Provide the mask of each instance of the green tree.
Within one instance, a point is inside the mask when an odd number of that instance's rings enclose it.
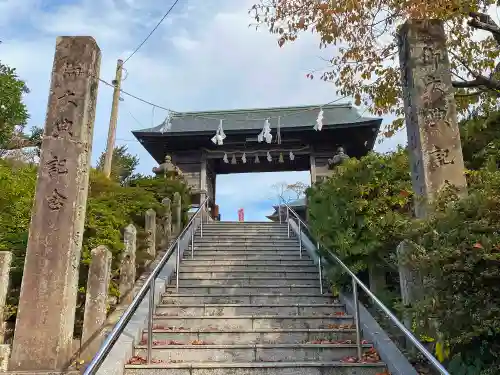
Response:
[[[444,358],[449,371],[454,374],[493,375],[500,372],[500,324],[499,274],[500,250],[500,174],[498,166],[499,113],[492,113],[487,117],[476,117],[460,123],[469,194],[460,199],[453,190],[445,190],[437,198],[426,219],[416,220],[412,215],[414,204],[407,155],[403,150],[383,155],[372,153],[358,160],[351,158],[335,169],[333,176],[308,189],[309,217],[314,236],[327,248],[333,250],[354,272],[361,272],[371,265],[383,265],[387,271],[395,270],[395,249],[400,240],[409,239],[419,245],[407,260],[424,274],[424,297],[410,309],[416,314],[415,331],[425,336],[439,339],[432,344],[438,357]],[[398,291],[399,281],[388,279],[387,289],[379,298],[399,312],[401,307],[393,291]],[[327,270],[333,284],[347,282],[336,263],[331,262]],[[448,345],[449,357],[444,356],[446,352],[438,343]],[[437,325],[427,323],[438,321]]]
[[[114,148],[111,166],[111,173],[110,177],[114,180],[124,184],[131,178],[135,170],[139,163],[138,157],[129,153],[127,146],[123,145]],[[97,165],[97,169],[102,170],[104,165],[105,153],[104,151],[100,156]]]
[[[452,192],[443,193],[436,203],[436,208],[426,220],[414,222],[407,234],[408,238],[421,246],[416,249],[408,260],[426,276],[423,283],[423,298],[415,304],[412,310],[416,313],[416,331],[428,336],[439,337],[449,347],[448,370],[453,374],[488,375],[498,374],[500,370],[500,302],[500,234],[500,171],[481,170],[468,172],[469,196],[460,199]],[[438,325],[428,324],[437,320]]]
[[[324,80],[336,84],[338,95],[355,97],[355,105],[364,104],[373,113],[379,115],[394,114],[398,119],[387,128],[386,135],[391,136],[395,129],[402,127],[404,110],[399,68],[398,45],[395,35],[398,27],[408,19],[444,19],[451,65],[459,112],[466,113],[472,103],[482,114],[498,108],[498,93],[500,89],[500,71],[499,58],[500,28],[486,12],[491,7],[495,12],[496,0],[406,0],[366,0],[362,1],[342,0],[337,1],[327,0],[260,0],[250,11],[258,25],[263,25],[272,33],[277,35],[279,47],[295,41],[301,33],[310,32],[318,34],[320,41],[320,48],[337,47],[326,69],[307,75],[312,79],[316,74]],[[472,36],[478,29],[489,34],[483,40]]]
[[[177,190],[183,198],[183,208],[185,213],[189,204],[189,189],[182,180],[167,180],[163,178],[135,177],[130,185],[122,185],[117,181],[108,179],[99,170],[91,169],[80,269],[80,273],[76,333],[80,331],[84,302],[86,282],[91,249],[103,244],[113,253],[112,276],[110,295],[118,296],[117,284],[119,273],[120,256],[124,248],[123,241],[123,230],[130,222],[137,227],[137,277],[141,274],[146,261],[150,259],[146,251],[147,246],[145,228],[145,211],[151,208],[156,210],[159,221],[163,213],[160,202],[165,196],[172,197]],[[14,255],[13,268],[11,274],[11,288],[8,300],[8,313],[10,320],[15,320],[17,306],[23,271],[29,228],[37,177],[37,167],[17,161],[0,159],[0,231],[0,250],[12,251]]]
[[[369,264],[396,269],[392,254],[401,239],[413,211],[413,195],[409,173],[409,165],[406,151],[401,149],[394,153],[386,155],[371,153],[360,159],[350,158],[337,167],[333,176],[321,183],[315,184],[307,190],[309,217],[312,232],[322,245],[330,249],[335,249],[336,254],[357,272],[366,270]],[[331,277],[334,283],[339,280],[338,267],[332,267]]]
[[[0,150],[5,149],[20,148],[10,142],[17,140],[12,136],[21,134],[29,117],[26,106],[23,102],[23,95],[29,92],[29,90],[25,83],[17,75],[15,69],[3,64],[0,61]]]

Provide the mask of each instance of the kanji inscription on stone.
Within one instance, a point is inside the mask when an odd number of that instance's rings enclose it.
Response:
[[[56,120],[56,121],[52,131],[52,136],[55,137],[65,136],[66,135],[73,136],[73,121],[68,119],[69,118],[63,118]]]
[[[59,175],[62,174],[67,174],[68,170],[66,166],[67,160],[66,158],[60,158],[57,156],[52,156],[52,159],[50,160],[45,164],[47,168],[50,177],[54,178]]]
[[[457,121],[456,106],[452,84],[443,23],[438,20],[409,20],[399,29],[399,43],[400,63],[409,155],[414,189],[417,194],[423,196],[416,208],[416,216],[421,217],[426,214],[426,203],[434,197],[436,193],[448,184],[453,185],[461,192],[466,193],[466,184],[460,138]]]
[[[25,264],[9,369],[15,372],[31,373],[39,371],[46,373],[60,372],[68,367],[73,351],[73,334],[79,269],[88,187],[91,150],[100,61],[100,50],[92,37],[57,37],[45,128],[43,138],[34,204],[31,219]]]
[[[51,210],[56,211],[60,210],[65,204],[68,198],[56,189],[54,189],[51,194],[47,198],[48,205]]]
[[[59,100],[64,100],[68,103],[75,107],[78,107],[77,102],[76,104],[75,97],[76,95],[74,91],[69,90],[65,90],[65,91],[62,95],[57,98]]]
[[[71,78],[75,78],[83,76],[85,73],[82,67],[82,66],[77,63],[69,62],[65,62],[62,68],[62,75],[65,77]]]
[[[429,153],[431,157],[431,165],[435,168],[449,164],[454,164],[454,159],[450,159],[450,153],[449,149],[443,149],[438,146],[434,145],[434,149],[431,151]]]

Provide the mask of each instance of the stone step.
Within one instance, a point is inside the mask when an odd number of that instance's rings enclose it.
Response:
[[[253,266],[266,267],[264,266],[274,267],[278,266],[283,267],[292,267],[297,266],[301,267],[306,266],[313,266],[314,264],[311,259],[304,257],[302,259],[294,260],[283,260],[279,259],[271,260],[262,260],[246,259],[248,260],[240,259],[216,259],[210,260],[190,259],[190,258],[182,260],[182,266],[226,266],[231,265],[248,266],[255,267]],[[186,251],[190,255],[190,251]]]
[[[238,235],[253,235],[262,234],[288,236],[288,231],[286,226],[267,227],[249,227],[227,226],[223,228],[213,226],[209,226],[203,225],[203,235],[208,234],[212,234],[217,233],[223,236]],[[201,234],[201,229],[198,227],[196,234]],[[294,232],[290,229],[290,235]]]
[[[236,363],[192,363],[188,362],[182,363],[159,363],[148,365],[125,365],[125,375],[376,375],[381,373],[385,368],[384,363],[348,363],[336,361],[332,362],[258,362]]]
[[[238,221],[219,221],[215,222],[209,222],[204,224],[204,225],[211,226],[221,226],[219,227],[228,226],[232,226],[249,227],[253,226],[270,227],[277,227],[285,225],[283,224],[278,222],[266,221],[246,221],[242,222]]]
[[[272,255],[300,255],[300,251],[298,246],[288,247],[280,246],[264,247],[246,246],[242,247],[236,246],[218,246],[196,247],[195,245],[194,253],[203,254],[212,253],[216,254],[237,255],[241,254]],[[302,249],[302,255],[306,254],[306,250]]]
[[[238,251],[246,251],[250,250],[257,251],[273,251],[277,250],[288,251],[299,251],[299,248],[298,244],[285,245],[279,244],[271,245],[267,245],[263,246],[250,244],[246,245],[236,244],[210,244],[206,243],[202,244],[195,244],[194,251],[206,250],[204,251],[211,250]]]
[[[203,231],[216,231],[222,234],[232,232],[230,231],[251,232],[275,232],[273,233],[282,232],[287,233],[287,228],[286,224],[270,225],[272,226],[264,225],[245,225],[243,226],[239,224],[233,225],[211,225],[203,224]]]
[[[293,255],[275,255],[255,254],[233,255],[220,255],[214,254],[212,255],[195,255],[197,260],[207,261],[226,260],[224,261],[239,260],[258,260],[262,262],[265,261],[281,261],[285,262],[292,261],[297,261],[303,259],[307,260],[311,259],[304,253],[301,258],[299,254]],[[184,258],[191,258],[190,252],[184,252]]]
[[[203,237],[201,237],[201,232],[195,235],[195,241],[228,241],[243,242],[247,241],[256,242],[275,242],[277,241],[290,242],[294,241],[297,242],[297,238],[293,237],[288,237],[287,233],[278,234],[274,232],[269,232],[269,234],[232,234],[222,233],[219,231],[209,232],[203,231]]]
[[[285,294],[301,293],[302,294],[317,294],[319,291],[319,286],[307,285],[281,286],[282,285],[250,286],[235,286],[211,285],[195,286],[183,285],[179,282],[179,289],[177,292],[175,285],[169,285],[167,288],[166,294],[170,294],[176,292],[180,294],[225,294],[229,295],[254,294],[266,293]]]
[[[282,329],[294,329],[301,328],[305,329],[332,328],[336,328],[340,325],[353,325],[353,318],[349,315],[340,315],[322,316],[318,315],[302,316],[275,315],[247,316],[194,316],[174,317],[160,316],[154,315],[154,326],[158,329],[165,327],[174,327],[188,329],[199,329],[236,330],[271,329],[275,328]]]
[[[246,240],[282,241],[282,240],[287,241],[293,240],[297,241],[297,238],[292,236],[288,237],[287,231],[279,232],[274,231],[254,232],[248,232],[234,231],[221,233],[221,231],[211,231],[203,230],[203,236],[201,236],[201,231],[195,232],[195,241],[201,241],[208,240],[206,241],[221,240],[238,239],[243,241]]]
[[[264,270],[265,271],[254,269],[256,270],[235,269],[226,267],[219,270],[213,270],[209,267],[205,267],[202,271],[201,267],[189,267],[188,271],[186,268],[181,266],[179,277],[181,279],[198,279],[221,278],[228,278],[232,277],[243,278],[254,278],[258,276],[269,278],[313,279],[314,278],[318,279],[318,271],[317,267],[313,267],[294,270],[282,269],[276,269],[272,271]]]
[[[355,329],[260,329],[244,331],[242,330],[227,330],[223,331],[211,330],[179,330],[174,327],[166,329],[156,329],[152,331],[153,335],[153,341],[176,341],[184,344],[188,344],[196,340],[216,344],[270,344],[275,343],[290,344],[305,343],[317,340],[336,341],[343,341],[350,340],[355,343]],[[141,344],[146,344],[147,334],[147,330],[144,330]]]
[[[330,303],[331,304],[195,304],[183,305],[161,304],[156,307],[156,315],[175,316],[229,316],[246,315],[280,315],[300,316],[321,315],[329,315],[337,313],[345,313],[345,309],[343,305]]]
[[[319,287],[319,277],[307,278],[279,278],[257,277],[258,276],[252,278],[244,277],[215,278],[205,279],[196,279],[188,278],[180,279],[179,285],[183,287],[192,286],[196,287],[209,286],[242,287],[246,286],[250,287],[255,286],[265,286],[269,285],[280,286],[280,287],[285,286],[291,287],[296,285],[307,286],[314,286]]]
[[[214,274],[227,272],[235,274],[239,273],[248,274],[261,273],[264,275],[288,273],[286,274],[301,274],[318,273],[318,269],[317,266],[289,266],[279,265],[275,266],[261,265],[256,265],[252,266],[248,265],[221,265],[213,266],[215,265],[207,266],[186,266],[183,260],[181,273],[190,273],[197,274],[214,273]]]
[[[160,361],[207,362],[264,362],[297,361],[339,361],[344,357],[356,355],[356,344],[266,344],[244,345],[240,344],[226,345],[163,345],[157,342],[153,347],[152,357]],[[143,357],[147,355],[145,345],[140,345],[135,348],[136,355]],[[363,345],[368,349],[371,345]]]
[[[210,295],[202,294],[164,294],[162,297],[162,303],[176,305],[197,304],[273,304],[322,304],[333,303],[333,299],[327,295],[319,295],[317,292],[304,294],[297,293],[291,294],[269,294],[269,293],[229,295],[225,294],[214,294]]]
[[[299,245],[298,241],[293,241],[288,242],[280,241],[269,241],[265,242],[261,241],[218,241],[208,242],[210,241],[196,242],[195,240],[195,249],[200,248],[202,249],[215,247],[218,248],[241,249],[253,248],[258,249],[267,249],[265,248],[274,249],[279,248],[288,249],[299,248]]]
[[[288,239],[292,238],[292,231],[290,231],[290,237],[288,237],[288,232],[285,227],[283,230],[246,230],[234,229],[226,230],[222,231],[218,229],[211,229],[203,228],[203,238],[246,238],[244,237],[253,238],[273,238]],[[201,238],[201,229],[194,233],[197,239]]]
[[[302,258],[298,252],[294,253],[283,254],[272,252],[263,251],[259,252],[222,252],[209,251],[197,252],[195,251],[192,255],[190,251],[186,251],[183,255],[183,259],[199,259],[201,260],[209,258],[210,259],[222,259],[226,260],[239,259],[244,259],[253,260],[251,259],[277,260],[281,259],[286,260],[293,261],[293,260],[310,259],[310,258],[307,254],[303,253]]]

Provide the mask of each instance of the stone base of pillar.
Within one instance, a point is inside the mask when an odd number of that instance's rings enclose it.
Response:
[[[11,351],[11,346],[6,344],[1,344],[0,347],[0,371],[7,371],[8,367],[8,364]]]

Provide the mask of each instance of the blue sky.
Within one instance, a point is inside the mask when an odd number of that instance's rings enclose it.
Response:
[[[306,79],[306,72],[326,66],[321,57],[329,57],[336,49],[319,50],[317,36],[308,33],[303,35],[292,45],[279,49],[275,38],[264,29],[257,31],[248,25],[253,21],[247,11],[256,0],[180,0],[175,10],[139,52],[125,66],[127,75],[122,89],[147,100],[176,111],[187,111],[301,105],[318,105],[336,100],[335,87],[330,83]],[[109,82],[113,79],[117,58],[126,58],[156,24],[173,1],[133,0],[0,0],[0,29],[3,33],[0,48],[0,60],[16,68],[32,91],[25,99],[31,116],[29,126],[43,126],[45,115],[56,35],[92,35],[102,50],[101,78]],[[276,199],[272,185],[278,182],[311,182],[308,171],[217,176],[217,200],[224,220],[237,220],[237,208],[245,208],[245,220],[264,220]],[[124,95],[124,101],[120,103],[117,136],[117,145],[127,144],[130,152],[140,157],[139,173],[150,173],[155,162],[133,137],[130,131],[157,125],[167,114]],[[105,148],[112,95],[112,89],[101,84],[99,89],[93,148],[93,163]],[[375,147],[380,151],[389,151],[404,142],[405,134],[400,134]]]

